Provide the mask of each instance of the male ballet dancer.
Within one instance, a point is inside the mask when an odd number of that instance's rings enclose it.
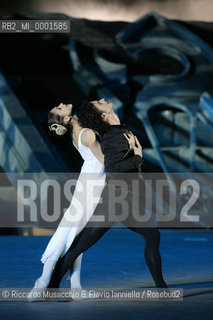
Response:
[[[142,155],[142,148],[136,137],[132,136],[125,126],[120,124],[120,120],[113,110],[113,104],[102,100],[81,104],[79,118],[82,126],[95,130],[102,134],[103,138],[101,142],[101,148],[104,155],[104,159],[105,171],[111,175],[112,173],[133,172],[138,172],[143,162]],[[108,200],[109,189],[114,187],[109,178],[102,194],[102,203],[98,204],[94,214],[98,216],[100,214],[106,218],[104,222],[99,222],[89,221],[86,226],[75,239],[72,245],[65,255],[58,260],[52,275],[48,288],[58,288],[63,277],[67,270],[71,268],[76,258],[82,253],[88,249],[99,240],[108,229],[113,225],[114,221],[108,219],[110,204]],[[158,288],[167,288],[167,285],[163,278],[161,264],[161,258],[159,250],[160,237],[160,233],[157,227],[153,223],[147,227],[135,226],[135,221],[131,211],[126,220],[122,222],[130,229],[135,232],[140,234],[145,240],[145,246],[144,255],[151,274],[155,283]],[[127,200],[130,205],[134,207],[134,203],[132,195],[128,190],[123,190],[127,192]],[[129,148],[129,143],[131,146],[132,151]]]

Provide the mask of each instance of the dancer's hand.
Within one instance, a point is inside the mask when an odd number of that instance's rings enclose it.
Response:
[[[135,146],[133,148],[134,154],[137,155],[138,155],[143,158],[142,146],[140,144],[136,136],[134,136],[135,138]]]
[[[124,135],[126,138],[129,144],[130,149],[133,150],[135,155],[140,155],[138,156],[143,157],[142,151],[142,147],[139,142],[136,136],[133,135],[132,132],[129,131],[128,133],[124,133]]]
[[[131,133],[133,132],[129,131],[124,133],[123,133],[129,144],[129,147],[132,151],[135,145],[135,136]]]

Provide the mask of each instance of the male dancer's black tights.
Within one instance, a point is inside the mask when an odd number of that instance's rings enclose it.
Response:
[[[58,288],[63,277],[68,270],[72,268],[74,262],[79,255],[87,250],[101,238],[113,224],[113,222],[108,222],[107,226],[102,223],[104,222],[95,222],[95,228],[94,226],[94,222],[89,221],[86,226],[81,232],[75,239],[72,245],[67,252],[63,257],[59,259],[55,267],[48,288]],[[161,258],[159,250],[160,238],[160,233],[157,227],[132,227],[129,219],[125,224],[129,229],[139,234],[144,238],[145,242],[145,248],[144,253],[145,259],[151,274],[155,283],[157,288],[166,288],[167,285],[163,278],[162,271],[161,262]],[[101,211],[102,216],[107,216],[107,209],[103,210],[104,208],[104,202],[106,205],[106,198],[105,201],[103,195],[103,204],[99,204],[95,212],[96,213]]]

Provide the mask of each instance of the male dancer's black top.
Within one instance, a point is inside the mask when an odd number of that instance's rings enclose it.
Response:
[[[133,151],[129,149],[129,144],[123,133],[128,132],[128,128],[124,124],[120,125],[110,125],[109,129],[103,134],[103,139],[101,142],[101,149],[104,155],[104,160],[105,172],[108,173],[134,172],[140,171],[141,166],[143,163],[143,159],[139,155],[135,155]]]

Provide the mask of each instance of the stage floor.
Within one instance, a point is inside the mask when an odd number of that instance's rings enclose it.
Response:
[[[213,315],[213,231],[196,230],[161,230],[161,245],[162,261],[164,277],[170,288],[184,288],[184,301],[115,301],[87,300],[67,302],[38,302],[34,303],[22,302],[0,302],[0,320],[13,319],[52,319],[91,319],[95,320],[110,319],[153,319],[194,319],[212,319]],[[104,235],[102,239],[84,254],[82,265],[82,285],[86,288],[116,288],[120,287],[127,288],[155,287],[143,257],[144,242],[140,236],[126,229],[112,229]],[[50,238],[46,236],[31,237],[13,236],[0,236],[1,257],[0,274],[1,288],[32,288],[35,279],[39,277],[42,267],[40,258]],[[61,287],[69,287],[69,281],[63,280]]]

